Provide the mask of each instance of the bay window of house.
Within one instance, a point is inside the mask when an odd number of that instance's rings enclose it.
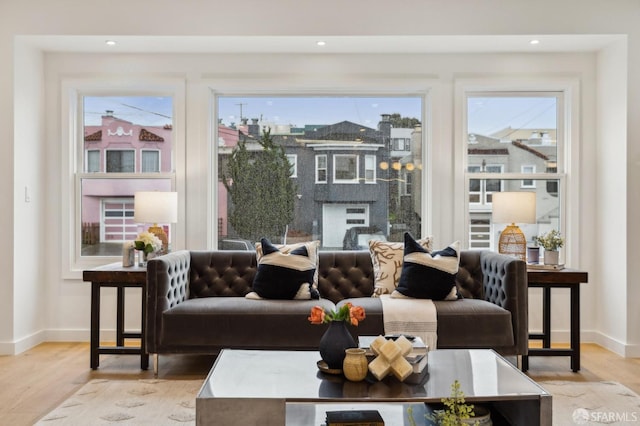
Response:
[[[466,121],[466,173],[468,208],[468,236],[470,248],[495,250],[500,233],[506,225],[492,222],[492,194],[499,191],[527,191],[536,193],[536,224],[517,224],[531,243],[533,236],[555,229],[562,232],[563,216],[563,202],[564,172],[557,168],[558,158],[564,158],[564,93],[552,91],[519,92],[510,91],[470,92],[465,93]]]
[[[171,96],[143,96],[123,94],[95,95],[77,92],[77,100],[69,103],[78,107],[73,113],[80,117],[80,128],[76,130],[78,153],[87,153],[76,157],[76,182],[75,201],[78,207],[73,233],[77,251],[76,259],[84,257],[121,256],[123,243],[134,240],[140,232],[147,229],[149,224],[134,223],[134,194],[138,191],[174,191],[175,185],[173,158],[173,100]],[[158,224],[164,227],[171,242],[170,224]]]
[[[350,154],[335,154],[333,157],[334,170],[333,181],[335,183],[358,183],[358,174],[359,156]]]
[[[405,231],[410,231],[416,238],[421,237],[421,219],[423,215],[421,203],[422,171],[413,165],[422,163],[422,149],[412,153],[410,140],[416,140],[416,146],[423,143],[422,129],[424,94],[393,96],[334,94],[320,95],[235,95],[215,94],[216,115],[211,121],[216,124],[213,149],[217,156],[217,193],[214,197],[218,206],[217,248],[245,246],[250,247],[263,236],[275,243],[320,240],[322,250],[364,248],[368,236],[401,242]],[[267,181],[278,175],[279,154],[265,143],[266,136],[282,151],[296,176],[293,189],[284,183],[276,190]],[[271,198],[257,195],[266,193],[263,184],[270,186]],[[245,192],[256,191],[255,195],[244,198]],[[395,134],[401,135],[402,141],[392,141]],[[273,217],[269,213],[276,211],[283,212]],[[266,167],[271,173],[262,174]]]

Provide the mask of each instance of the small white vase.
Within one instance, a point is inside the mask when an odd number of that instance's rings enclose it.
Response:
[[[545,250],[544,255],[544,264],[547,265],[558,265],[559,263],[559,251],[549,251]]]

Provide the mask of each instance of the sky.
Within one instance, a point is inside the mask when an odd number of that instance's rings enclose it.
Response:
[[[264,122],[302,127],[309,124],[334,124],[345,120],[376,129],[382,114],[399,113],[402,117],[422,118],[422,98],[418,96],[391,96],[387,97],[345,96],[249,96],[238,97],[219,96],[218,101],[219,116],[224,125],[240,124],[240,117],[251,119],[257,118]],[[556,129],[557,100],[554,96],[536,97],[532,96],[506,97],[474,96],[468,98],[468,132],[485,135],[489,135],[506,127],[532,129]],[[106,110],[112,110],[116,117],[138,124],[153,126],[161,126],[172,122],[173,109],[171,97],[135,96],[112,96],[108,97],[84,97],[85,125],[98,125]]]

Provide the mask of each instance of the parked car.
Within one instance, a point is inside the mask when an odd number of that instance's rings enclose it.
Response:
[[[377,227],[373,226],[365,227],[360,226],[349,228],[346,232],[343,241],[343,250],[361,250],[368,249],[368,240],[374,240],[387,241],[385,234]]]
[[[251,241],[239,239],[222,239],[221,250],[243,250],[250,251],[255,250],[255,246]]]

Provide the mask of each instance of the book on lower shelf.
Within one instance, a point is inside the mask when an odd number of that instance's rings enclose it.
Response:
[[[380,414],[377,410],[344,410],[340,411],[326,411],[326,426],[384,426],[384,421]]]

